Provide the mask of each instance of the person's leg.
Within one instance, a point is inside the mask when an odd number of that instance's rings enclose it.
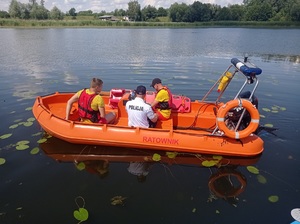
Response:
[[[158,122],[153,122],[149,119],[148,118],[149,128],[155,128],[157,123]]]
[[[108,124],[110,124],[114,122],[116,117],[116,114],[114,112],[110,112],[105,115],[105,119],[106,119]]]
[[[160,111],[157,110],[156,113],[158,117],[158,120],[164,121],[169,120],[163,116],[160,112]]]

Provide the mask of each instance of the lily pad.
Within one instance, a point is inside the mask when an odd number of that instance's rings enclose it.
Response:
[[[167,157],[171,159],[174,159],[177,155],[179,153],[175,152],[166,152]]]
[[[0,158],[0,165],[6,164],[4,163],[6,162],[5,158]]]
[[[42,134],[42,132],[37,132],[39,133],[32,134],[32,136],[38,136]]]
[[[247,170],[252,173],[255,174],[259,174],[259,171],[256,167],[252,166],[247,166]]]
[[[213,159],[218,160],[222,160],[223,157],[218,155],[214,155],[213,158]]]
[[[41,143],[43,143],[47,141],[47,139],[45,138],[41,138],[43,139],[40,139],[36,142],[40,144]]]
[[[271,110],[267,108],[262,108],[263,111],[270,112]]]
[[[267,182],[266,178],[260,174],[258,176],[257,174],[257,179],[259,183],[264,184],[268,183]]]
[[[271,195],[273,196],[269,196],[268,200],[273,203],[277,202],[279,199],[279,197],[275,195]]]
[[[27,119],[28,122],[32,122],[35,121],[35,118],[33,117]]]
[[[270,123],[263,125],[266,127],[273,127],[273,124],[268,124]]]
[[[82,222],[87,220],[89,215],[88,211],[84,208],[79,208],[79,210],[75,210],[73,213],[74,216],[77,220]]]
[[[25,121],[23,125],[27,127],[28,127],[33,125],[33,122],[27,121],[26,123]]]
[[[76,168],[81,171],[82,170],[86,169],[85,168],[85,164],[83,162],[79,162],[81,163],[76,164]]]
[[[152,160],[155,161],[160,161],[161,159],[161,155],[160,155],[156,153],[154,153],[152,157]]]
[[[23,140],[18,142],[17,141],[16,145],[23,145],[31,143],[27,140]]]
[[[40,148],[37,147],[33,148],[30,152],[30,154],[34,155],[38,153],[39,151],[39,149]]]
[[[220,162],[217,160],[206,160],[202,162],[202,165],[205,167],[211,167],[216,165]]]
[[[22,145],[17,145],[16,148],[18,150],[24,150],[28,148],[29,148],[29,146],[25,144],[20,144]]]
[[[8,128],[10,129],[14,129],[18,127],[18,124],[13,124],[15,125],[12,125]]]
[[[4,139],[8,138],[13,134],[11,133],[7,134],[5,134],[1,136],[0,135],[0,139]]]

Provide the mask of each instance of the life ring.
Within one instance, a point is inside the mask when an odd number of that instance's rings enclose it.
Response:
[[[235,197],[242,193],[245,189],[247,184],[247,181],[244,175],[239,172],[235,170],[223,170],[219,172],[212,175],[209,180],[208,185],[209,188],[217,197],[222,198],[226,198]],[[237,180],[232,180],[228,179],[231,177],[235,177],[236,179]],[[239,185],[234,187],[234,183],[237,183],[238,180]],[[227,187],[225,186],[223,185],[227,185]]]
[[[231,138],[239,139],[244,138],[248,136],[252,133],[255,132],[259,125],[259,121],[260,117],[259,113],[257,109],[249,100],[243,99],[235,99],[228,102],[219,108],[217,115],[217,125],[220,131],[223,131],[225,135]],[[236,131],[229,129],[225,123],[225,118],[228,112],[235,107],[242,107],[246,109],[249,113],[251,117],[251,121],[247,127],[244,130]]]

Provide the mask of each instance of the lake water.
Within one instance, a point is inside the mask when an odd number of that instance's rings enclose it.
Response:
[[[300,157],[299,110],[300,52],[299,29],[206,28],[192,29],[108,29],[79,28],[77,29],[0,29],[0,102],[1,106],[0,149],[0,223],[79,223],[74,217],[73,212],[83,206],[89,213],[88,223],[274,223],[291,223],[293,219],[290,214],[291,209],[300,207]],[[220,169],[202,167],[201,163],[206,157],[192,155],[178,156],[174,159],[167,158],[151,165],[146,180],[140,182],[135,175],[128,172],[129,163],[152,156],[151,152],[143,152],[132,149],[125,152],[120,149],[99,148],[98,155],[87,159],[95,161],[85,164],[85,169],[80,170],[81,155],[91,155],[96,150],[87,146],[67,144],[51,137],[44,144],[38,141],[45,137],[37,122],[33,120],[31,109],[36,96],[59,91],[73,92],[88,86],[92,77],[98,77],[104,80],[104,90],[122,87],[133,90],[139,83],[148,86],[154,77],[159,77],[171,88],[173,93],[186,95],[193,99],[201,99],[213,83],[230,64],[230,59],[236,57],[242,60],[245,54],[249,54],[249,59],[263,70],[258,89],[255,94],[258,98],[262,125],[272,125],[277,128],[276,136],[264,131],[259,134],[265,143],[265,150],[259,158],[236,160],[232,159],[232,163],[241,164],[235,167],[223,165]],[[233,184],[225,177],[216,181],[215,190],[210,188],[212,179],[225,172],[237,177],[244,182],[241,189],[225,190]],[[99,176],[99,160],[109,160],[108,175]],[[111,199],[116,196],[122,196],[123,205],[112,205]],[[255,174],[248,170],[247,166],[254,166],[260,173]],[[227,198],[222,198],[217,192],[222,192],[227,192]],[[235,93],[230,90],[225,98],[233,97]],[[25,149],[21,147],[20,140],[30,147]],[[67,156],[59,157],[63,154],[72,154]]]

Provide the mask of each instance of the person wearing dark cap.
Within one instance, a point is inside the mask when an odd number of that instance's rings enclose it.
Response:
[[[154,108],[159,120],[167,120],[170,118],[171,114],[172,95],[170,91],[167,87],[162,85],[161,79],[157,78],[156,78],[154,79],[153,79],[151,84],[150,87],[153,87],[156,91],[157,92],[155,98],[151,104],[151,107]]]
[[[157,115],[153,111],[151,106],[145,102],[146,91],[146,87],[141,85],[136,88],[135,93],[136,96],[134,100],[131,100],[127,101],[126,105],[126,109],[128,116],[128,126],[133,127],[142,127],[147,128],[149,127],[149,123],[148,118],[151,122],[155,123],[158,119]]]

